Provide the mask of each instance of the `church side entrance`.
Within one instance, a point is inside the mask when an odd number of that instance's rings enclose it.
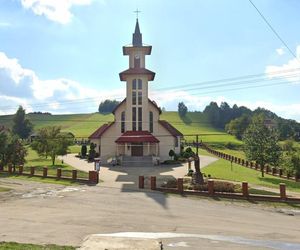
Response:
[[[131,146],[131,156],[143,156],[143,143],[132,143]]]

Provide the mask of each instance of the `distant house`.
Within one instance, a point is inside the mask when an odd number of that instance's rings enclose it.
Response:
[[[138,19],[137,19],[132,41],[132,45],[123,46],[123,55],[129,56],[129,68],[119,74],[120,80],[126,82],[126,97],[113,111],[114,117],[114,121],[103,125],[88,137],[96,146],[96,151],[100,156],[104,163],[111,157],[117,157],[123,165],[128,165],[128,163],[141,162],[140,166],[148,165],[159,159],[161,162],[169,158],[169,152],[171,149],[178,153],[180,152],[180,145],[183,134],[166,121],[160,119],[161,110],[156,103],[148,98],[148,86],[150,82],[154,80],[155,73],[145,68],[145,61],[146,55],[151,55],[152,46],[142,44],[142,35],[140,31]]]

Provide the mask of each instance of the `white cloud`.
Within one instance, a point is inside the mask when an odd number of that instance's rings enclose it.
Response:
[[[11,23],[7,22],[0,22],[0,28],[2,27],[6,28],[4,27],[10,27],[11,25]]]
[[[285,54],[285,52],[283,48],[280,48],[276,49],[277,54],[281,56],[281,55]]]
[[[49,20],[63,24],[66,24],[70,22],[73,16],[71,12],[72,5],[73,6],[79,6],[90,5],[92,1],[93,0],[21,0],[21,3],[23,7],[27,9],[31,9],[36,15],[42,16],[42,15],[49,19]]]
[[[0,109],[4,114],[13,113],[18,105],[26,106],[29,111],[33,110],[38,111],[46,111],[59,113],[64,112],[64,113],[95,112],[100,102],[106,99],[122,99],[125,95],[124,87],[121,89],[100,91],[89,88],[73,80],[61,78],[57,79],[45,80],[40,79],[34,71],[29,69],[23,68],[20,64],[17,59],[7,57],[6,53],[0,52]]]
[[[296,57],[298,58],[294,58],[290,60],[286,63],[280,66],[270,65],[266,67],[265,72],[268,78],[272,79],[273,78],[282,78],[287,80],[290,82],[295,83],[299,83],[300,81],[300,45],[298,45],[296,51]]]

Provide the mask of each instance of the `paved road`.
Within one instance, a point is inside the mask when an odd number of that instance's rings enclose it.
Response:
[[[87,185],[67,187],[56,185],[1,178],[0,186],[8,186],[15,189],[7,193],[0,193],[0,241],[12,241],[38,243],[51,243],[71,245],[80,245],[87,236],[93,234],[113,234],[122,232],[128,237],[135,237],[142,232],[150,233],[144,236],[152,238],[151,233],[168,233],[170,234],[155,234],[157,238],[163,239],[166,249],[200,249],[228,249],[266,249],[273,244],[273,249],[300,249],[300,216],[298,211],[269,208],[254,204],[241,202],[233,203],[201,198],[190,198],[145,191],[141,192],[136,190],[115,187],[91,186]],[[299,245],[288,245],[284,242],[294,243]]]
[[[184,176],[187,172],[188,167],[186,162],[186,164],[179,165],[163,165],[151,167],[129,167],[109,166],[109,165],[101,167],[100,176],[101,181],[104,181],[99,185],[127,189],[136,189],[137,187],[138,176],[142,175],[146,177],[155,176],[157,177],[157,183],[158,185],[167,179],[174,178],[180,178]],[[64,162],[65,162],[77,169],[87,172],[94,169],[94,163],[89,163],[85,160],[80,159],[74,156],[77,154],[69,154],[63,157]],[[201,167],[207,166],[209,164],[219,159],[208,156],[200,156]],[[147,185],[147,179],[146,182]]]

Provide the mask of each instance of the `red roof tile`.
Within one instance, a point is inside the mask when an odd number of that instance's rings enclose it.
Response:
[[[139,143],[144,142],[157,143],[160,141],[149,132],[147,131],[127,131],[114,142],[119,143],[132,143],[134,142]]]
[[[164,120],[159,120],[159,122],[164,128],[170,132],[170,134],[174,136],[174,137],[183,136],[183,134],[174,127],[168,122]]]
[[[108,124],[104,124],[100,127],[94,132],[89,136],[89,139],[97,139],[101,138],[101,137],[107,129],[113,125],[115,123],[113,122],[112,122]]]

